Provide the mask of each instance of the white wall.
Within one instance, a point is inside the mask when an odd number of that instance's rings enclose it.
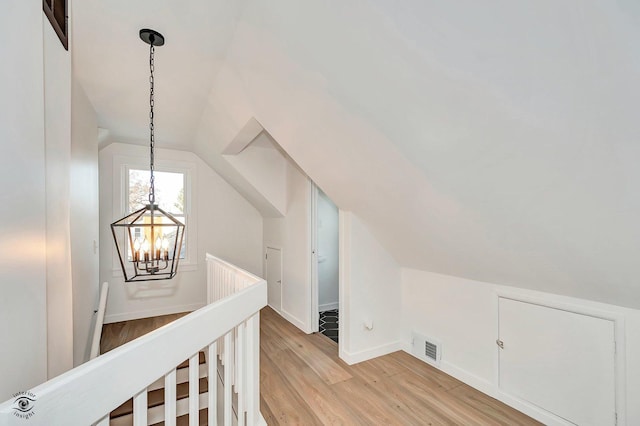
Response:
[[[340,290],[340,356],[348,363],[358,362],[398,350],[402,347],[400,337],[401,313],[401,298],[399,288],[401,280],[400,267],[390,254],[374,237],[365,223],[353,213],[340,211],[340,250],[341,254],[340,275],[341,279]]]
[[[266,133],[262,132],[256,139],[236,155],[225,155],[224,157],[240,174],[245,179],[273,206],[276,214],[262,214],[266,216],[277,217],[286,214],[287,204],[286,167],[288,160]]]
[[[195,147],[209,164],[220,163],[212,146],[231,140],[248,119],[254,116],[294,160],[340,207],[362,217],[379,240],[403,266],[632,307],[640,308],[640,288],[629,284],[640,279],[636,258],[640,247],[640,204],[631,183],[640,178],[634,159],[639,156],[635,135],[640,134],[640,123],[632,112],[640,97],[637,75],[639,32],[635,2],[580,2],[579,6],[552,2],[470,2],[464,14],[453,2],[404,0],[393,2],[340,3],[315,2],[248,0],[200,123],[207,134]]]
[[[70,53],[65,50],[52,27],[45,17],[44,27],[45,138],[47,234],[47,317],[48,377],[52,378],[68,370],[73,367],[73,316],[70,230],[71,103],[71,62]]]
[[[193,168],[195,184],[192,190],[192,211],[187,223],[197,226],[197,253],[192,257],[196,264],[190,267],[182,264],[177,275],[173,280],[135,283],[124,283],[114,252],[115,248],[109,225],[124,214],[115,207],[119,194],[113,192],[114,173],[121,173],[114,169],[114,157],[124,158],[132,161],[148,163],[148,147],[113,143],[99,152],[100,162],[100,282],[109,281],[110,287],[105,323],[197,309],[206,303],[206,268],[204,257],[207,252],[231,262],[255,274],[262,274],[262,218],[256,210],[216,173],[191,152],[162,149],[156,149],[156,165],[161,166],[163,162],[178,162]],[[192,225],[189,236],[194,236],[194,229]]]
[[[3,63],[0,67],[0,179],[5,184],[0,196],[0,285],[2,292],[0,301],[0,400],[5,400],[15,392],[28,389],[45,380],[47,368],[46,347],[46,230],[43,70],[43,22],[42,5],[38,2],[11,2],[10,13],[0,14],[0,53]]]
[[[95,318],[94,311],[98,303],[99,279],[99,258],[98,254],[99,226],[98,163],[98,130],[96,113],[80,85],[75,81],[72,86],[71,133],[70,208],[71,258],[73,297],[73,361],[74,367],[88,360],[91,340]]]
[[[442,350],[441,369],[488,394],[500,399],[505,397],[498,392],[497,385],[498,354],[495,342],[497,337],[498,311],[497,294],[501,291],[507,291],[511,294],[533,297],[548,302],[566,304],[615,314],[623,317],[626,330],[624,337],[626,365],[626,377],[627,425],[640,424],[640,406],[635,402],[640,400],[640,311],[573,298],[497,285],[411,269],[402,268],[402,309],[403,317],[402,338],[405,343],[405,349],[410,353],[410,342],[412,329],[440,341]],[[544,414],[525,406],[515,406],[546,423],[550,421]],[[513,405],[512,400],[502,399]]]
[[[325,193],[318,189],[317,206],[317,249],[318,271],[318,302],[320,311],[338,308],[339,277],[339,252],[338,248],[339,244],[339,230],[338,209]]]
[[[267,247],[281,248],[282,252],[282,309],[281,314],[292,323],[307,333],[311,332],[311,295],[310,290],[311,284],[310,277],[311,255],[310,228],[310,209],[311,185],[306,175],[294,165],[287,161],[287,191],[288,195],[287,214],[282,218],[264,218],[264,232],[263,243],[265,252]]]

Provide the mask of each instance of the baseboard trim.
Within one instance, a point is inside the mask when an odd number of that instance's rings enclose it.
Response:
[[[196,304],[180,305],[163,307],[140,311],[127,312],[105,315],[104,323],[105,324],[151,317],[186,312],[192,312],[207,305],[204,303],[194,303]]]
[[[287,312],[283,309],[279,310],[270,305],[269,305],[273,310],[286,320],[298,328],[305,333],[308,334],[313,333],[307,329],[306,324],[291,314]]]
[[[527,402],[518,399],[503,392],[494,384],[489,381],[467,371],[455,365],[444,360],[441,361],[439,366],[433,364],[427,363],[412,353],[411,348],[411,343],[405,341],[401,346],[404,351],[415,358],[442,371],[481,392],[500,401],[509,406],[549,426],[575,426],[575,425],[553,414]]]
[[[348,352],[345,350],[340,349],[339,357],[348,364],[352,365],[394,352],[404,349],[401,341],[397,341],[353,353]]]
[[[267,426],[267,423],[263,416],[261,412],[260,411],[258,419],[257,424],[261,426]]]
[[[339,302],[332,302],[334,303],[330,303],[319,305],[318,310],[319,308],[319,312],[327,311],[330,310],[334,310],[339,308]]]

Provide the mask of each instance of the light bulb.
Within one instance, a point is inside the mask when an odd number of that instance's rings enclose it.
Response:
[[[137,237],[134,241],[133,248],[134,246],[134,251],[139,251],[141,247],[141,244],[138,238]]]
[[[167,250],[169,246],[169,242],[167,238],[165,236],[162,240],[162,249]]]
[[[145,251],[145,253],[149,252],[150,248],[150,246],[149,242],[145,239],[143,242],[141,247],[144,253]]]
[[[162,240],[160,236],[159,235],[155,242],[155,249],[158,250],[160,249],[162,244]]]

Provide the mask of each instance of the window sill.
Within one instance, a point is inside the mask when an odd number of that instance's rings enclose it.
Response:
[[[180,263],[178,269],[179,272],[192,272],[197,270],[198,268],[198,264],[196,263]],[[117,268],[119,269],[112,269],[112,276],[118,278],[123,278],[124,276],[121,269]]]

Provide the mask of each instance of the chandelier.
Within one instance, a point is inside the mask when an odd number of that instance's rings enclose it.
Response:
[[[139,34],[141,39],[150,46],[149,64],[150,68],[150,95],[149,99],[150,113],[150,175],[148,205],[112,223],[111,228],[123,274],[126,282],[161,280],[173,278],[177,272],[185,229],[185,225],[157,205],[155,197],[154,172],[154,57],[155,47],[164,45],[164,37],[159,33],[150,29],[142,29]]]

